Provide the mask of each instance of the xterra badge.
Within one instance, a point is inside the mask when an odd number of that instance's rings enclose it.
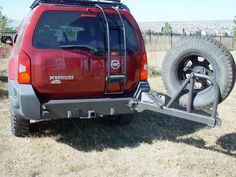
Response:
[[[49,80],[51,81],[51,84],[61,84],[61,81],[67,81],[74,80],[74,76],[49,76]]]

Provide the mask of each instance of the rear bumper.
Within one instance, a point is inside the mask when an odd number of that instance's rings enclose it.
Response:
[[[46,102],[41,102],[31,85],[20,85],[13,81],[9,81],[9,93],[10,101],[14,114],[19,115],[27,119],[34,120],[51,119],[74,118],[91,118],[100,117],[108,115],[125,114],[133,113],[128,106],[131,99],[135,98],[139,99],[142,92],[149,92],[150,88],[149,83],[145,81],[140,82],[135,91],[130,97],[110,98],[86,99],[72,99],[54,100],[50,100]]]
[[[128,106],[129,101],[130,103],[131,98],[118,98],[114,99],[108,98],[104,98],[100,99],[90,99],[62,100],[52,100],[48,102],[43,105],[42,116],[43,119],[74,118],[89,118],[102,117],[106,115],[125,114],[132,113],[129,107]]]

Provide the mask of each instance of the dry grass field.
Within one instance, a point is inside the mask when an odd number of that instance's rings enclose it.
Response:
[[[7,74],[7,59],[4,59],[0,57],[0,78],[2,76],[6,76]]]
[[[236,177],[236,87],[230,96],[224,103],[220,105],[218,113],[219,117],[223,119],[223,124],[221,128],[217,129],[213,129],[203,125],[186,121],[163,115],[146,112],[136,116],[135,120],[131,125],[122,127],[116,126],[109,121],[97,120],[70,120],[48,121],[32,123],[31,130],[31,136],[28,138],[16,138],[12,136],[10,132],[9,103],[7,96],[7,83],[1,82],[0,87],[0,175],[2,177],[41,177],[74,176],[123,177],[152,176],[163,177],[168,176],[172,177],[179,176],[213,177],[217,176],[224,177]],[[163,57],[166,52],[149,52],[149,64],[156,68],[160,68]],[[165,94],[165,92],[160,76],[150,78],[151,87]]]

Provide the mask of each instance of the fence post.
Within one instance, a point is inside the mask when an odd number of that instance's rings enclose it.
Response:
[[[149,41],[151,44],[152,38],[152,31],[150,29],[149,37]]]
[[[234,47],[234,43],[235,41],[233,37],[232,36],[232,49],[234,49],[235,45]]]

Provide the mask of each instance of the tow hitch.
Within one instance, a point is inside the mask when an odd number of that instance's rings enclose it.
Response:
[[[149,93],[145,93],[143,92],[140,99],[134,99],[130,101],[129,106],[132,110],[139,112],[142,112],[148,110],[154,112],[159,113],[184,119],[196,122],[202,123],[208,125],[212,127],[220,127],[221,125],[221,121],[217,116],[217,110],[219,102],[220,95],[220,91],[219,86],[216,81],[212,78],[208,76],[200,74],[194,73],[192,73],[182,85],[178,92],[177,92],[169,102],[165,103],[165,101],[166,97],[154,91],[150,91]],[[203,115],[198,113],[194,113],[193,105],[194,97],[194,86],[196,79],[204,79],[211,83],[214,88],[215,92],[215,100],[213,105],[211,117],[210,115]],[[176,108],[172,108],[173,104],[186,89],[188,90],[188,102],[186,110],[181,110]]]

